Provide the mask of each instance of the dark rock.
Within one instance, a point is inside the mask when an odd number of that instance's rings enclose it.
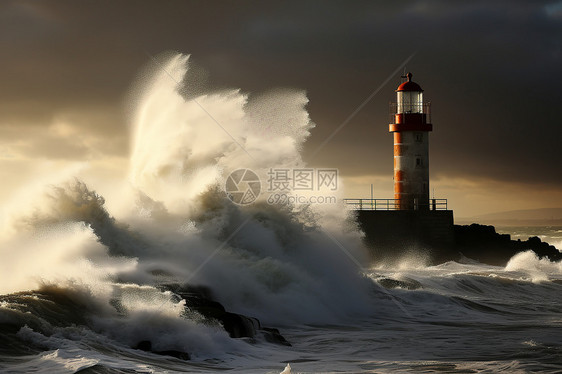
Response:
[[[388,289],[396,288],[400,288],[412,290],[418,289],[422,287],[421,283],[417,281],[412,279],[408,279],[398,280],[390,278],[381,278],[376,280],[380,285]]]
[[[152,344],[150,340],[145,340],[138,343],[133,349],[136,349],[157,354],[161,355],[165,355],[188,361],[190,357],[189,353],[176,350],[153,351]]]
[[[145,340],[140,342],[132,349],[134,349],[151,352],[150,351],[152,350],[152,344],[149,340]]]
[[[260,321],[256,318],[226,311],[223,305],[212,299],[212,294],[209,288],[198,286],[190,286],[174,284],[161,286],[165,289],[173,292],[186,301],[186,308],[197,312],[207,319],[211,323],[218,321],[228,333],[231,338],[254,338],[259,333],[269,342],[290,346],[290,343],[281,335],[277,329],[262,327]]]
[[[291,345],[280,333],[278,329],[274,328],[263,327],[260,331],[266,340],[267,341],[271,343],[283,345],[287,346],[291,346]]]
[[[520,252],[531,250],[536,253],[539,258],[547,258],[552,261],[558,261],[562,260],[562,253],[553,246],[541,241],[539,237],[531,237],[527,241],[515,240],[511,240],[510,235],[506,234],[498,234],[493,226],[474,224],[469,225],[455,225],[454,227],[456,246],[455,251],[461,252],[465,256],[483,263],[500,266],[505,266],[511,257]]]
[[[235,338],[248,337],[252,338],[255,337],[256,333],[260,328],[260,323],[256,318],[248,317],[243,315],[227,312],[226,312],[218,316],[218,320],[222,322],[222,324],[227,332],[229,333],[230,337]]]

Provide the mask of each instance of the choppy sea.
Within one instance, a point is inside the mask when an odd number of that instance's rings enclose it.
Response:
[[[236,169],[249,168],[262,178],[271,167],[303,168],[300,151],[313,126],[305,107],[308,101],[303,92],[284,90],[251,97],[236,90],[186,92],[178,85],[198,80],[189,79],[189,56],[174,55],[167,58],[138,89],[131,126],[131,158],[121,184],[92,174],[83,180],[50,181],[46,192],[38,192],[41,180],[21,188],[2,212],[0,231],[0,373],[219,373],[496,373],[562,373],[562,264],[538,259],[531,251],[515,255],[505,267],[490,266],[470,261],[427,266],[422,258],[407,258],[391,267],[371,262],[356,227],[346,218],[343,207],[299,207],[273,206],[260,200],[243,207],[226,198],[223,176]],[[251,338],[231,338],[219,324],[204,318],[181,298],[160,286],[173,283],[204,287],[230,312],[258,318],[264,326],[277,328],[292,346],[273,344],[259,334]],[[500,229],[522,239],[537,235],[551,244],[560,245],[562,227],[528,228]],[[152,352],[138,349],[141,342],[150,342]]]

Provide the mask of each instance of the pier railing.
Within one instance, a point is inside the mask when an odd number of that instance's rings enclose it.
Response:
[[[345,202],[348,208],[354,210],[400,210],[400,204],[398,199],[344,199]],[[412,210],[447,210],[447,199],[430,199],[428,204],[415,204]]]

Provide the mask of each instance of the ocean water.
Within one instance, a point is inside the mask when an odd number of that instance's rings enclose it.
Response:
[[[341,205],[294,206],[270,204],[262,197],[244,206],[234,204],[223,192],[228,173],[239,168],[249,168],[265,182],[269,168],[304,168],[300,151],[313,125],[307,114],[305,93],[292,90],[277,90],[257,95],[244,94],[239,90],[211,90],[190,74],[189,57],[177,54],[158,57],[131,92],[131,158],[122,183],[107,184],[96,178],[53,180],[46,186],[25,187],[5,210],[0,231],[0,372],[7,373],[390,373],[562,372],[562,265],[538,259],[531,252],[519,253],[503,268],[471,262],[427,266],[422,259],[408,258],[392,268],[372,264],[356,227]],[[258,318],[264,326],[276,327],[292,346],[270,343],[263,335],[233,339],[217,324],[206,320],[174,293],[161,287],[172,283],[205,287],[228,311]],[[182,358],[135,349],[139,343],[150,341],[153,351],[184,353]]]
[[[226,371],[237,373],[280,373],[289,362],[293,373],[363,373],[408,372],[416,373],[535,372],[557,373],[562,370],[562,326],[560,293],[562,286],[561,265],[542,262],[529,253],[524,253],[511,260],[506,268],[471,264],[448,263],[432,267],[369,270],[367,279],[374,285],[368,297],[373,304],[371,312],[353,318],[342,318],[333,322],[279,323],[280,332],[292,343],[291,347],[277,345],[261,340],[230,339],[219,329],[197,324],[173,313],[151,312],[149,305],[139,301],[139,315],[115,316],[102,305],[97,305],[88,292],[68,289],[46,289],[28,294],[3,296],[1,301],[2,341],[0,367],[3,372],[18,373],[40,372],[55,373],[209,373]],[[155,341],[162,341],[161,347],[184,349],[193,353],[191,362],[131,349],[132,335],[139,341],[149,336]],[[54,292],[62,299],[55,303],[50,300]],[[79,307],[69,300],[80,300],[86,304]],[[335,294],[332,303],[340,303]],[[389,285],[388,278],[398,281]],[[297,303],[292,308],[301,309]]]

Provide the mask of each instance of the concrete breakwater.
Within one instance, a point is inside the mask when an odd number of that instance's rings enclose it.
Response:
[[[466,257],[483,263],[492,265],[505,266],[511,257],[520,252],[531,250],[540,258],[547,258],[551,261],[562,261],[562,254],[558,249],[536,237],[531,237],[526,240],[512,240],[510,234],[498,234],[494,226],[477,224],[465,225],[455,225],[453,221],[453,212],[448,210],[440,211],[392,211],[358,210],[356,214],[356,219],[360,227],[365,234],[364,241],[369,248],[375,262],[390,264],[398,262],[407,257],[414,258],[419,257],[421,261],[431,264],[437,264],[449,261],[459,261]]]

